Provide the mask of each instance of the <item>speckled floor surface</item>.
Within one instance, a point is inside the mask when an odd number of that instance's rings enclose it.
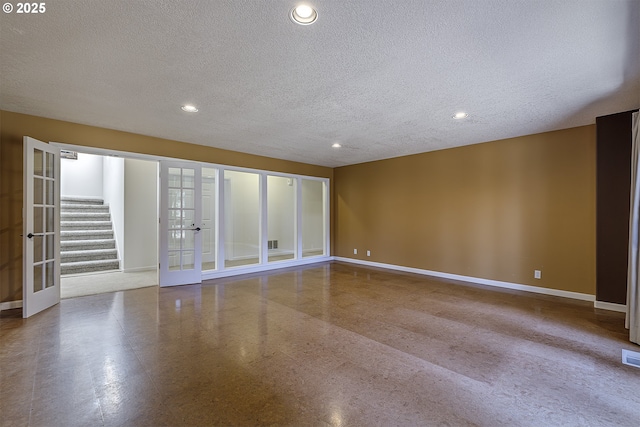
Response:
[[[1,312],[0,325],[0,425],[5,426],[178,426],[183,425],[406,426],[639,426],[640,414],[640,370],[620,364],[621,348],[640,350],[627,341],[623,314],[593,309],[592,303],[456,283],[338,263],[324,264],[165,289],[154,287],[69,299],[33,318],[22,321],[19,310]]]

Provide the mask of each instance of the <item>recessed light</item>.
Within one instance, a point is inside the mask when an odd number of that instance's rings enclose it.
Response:
[[[192,105],[184,105],[180,108],[184,111],[187,112],[194,113],[199,111],[198,108]]]
[[[341,144],[337,143],[332,144],[332,147],[335,148],[340,148],[342,147]]]
[[[290,13],[290,17],[292,20],[294,22],[301,25],[309,25],[313,23],[317,20],[318,15],[316,10],[310,6],[305,4],[301,4],[292,9]]]
[[[468,117],[468,114],[464,112],[458,112],[452,117],[455,119],[463,119]]]

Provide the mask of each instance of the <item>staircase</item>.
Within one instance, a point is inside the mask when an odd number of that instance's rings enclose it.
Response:
[[[61,270],[62,275],[115,270],[119,270],[119,263],[109,209],[109,206],[104,204],[102,199],[74,197],[61,196],[60,224]]]

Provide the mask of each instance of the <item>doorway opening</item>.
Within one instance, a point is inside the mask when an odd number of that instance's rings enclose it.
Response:
[[[68,298],[158,285],[158,161],[64,150],[61,154],[60,205],[60,246],[61,298]]]

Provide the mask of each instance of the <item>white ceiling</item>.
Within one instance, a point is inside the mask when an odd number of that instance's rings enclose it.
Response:
[[[309,0],[320,16],[314,25],[302,26],[292,23],[287,14],[298,1],[276,0],[143,1],[137,0],[47,0],[45,14],[0,14],[0,109],[332,167],[595,123],[595,117],[640,107],[640,0]],[[188,102],[197,105],[201,111],[190,115],[179,108]],[[451,115],[462,110],[470,114],[466,120],[454,120]],[[343,149],[331,149],[333,142],[342,143]]]

